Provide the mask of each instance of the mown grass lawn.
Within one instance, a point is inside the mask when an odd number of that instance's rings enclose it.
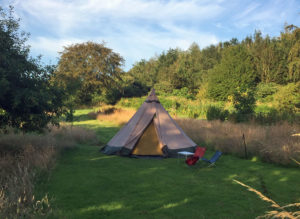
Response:
[[[239,159],[230,155],[223,155],[217,162],[217,167],[209,168],[201,163],[192,168],[185,165],[184,159],[140,159],[103,155],[97,146],[80,145],[75,149],[65,152],[58,161],[48,181],[38,186],[38,192],[42,194],[47,192],[51,200],[53,211],[52,218],[253,218],[262,214],[266,211],[271,209],[269,204],[263,201],[253,193],[248,191],[232,180],[236,179],[255,188],[282,205],[291,203],[300,202],[300,169],[282,167],[255,161]],[[87,111],[80,111],[76,114],[81,118],[73,125],[80,125],[92,128],[97,132],[101,141],[105,143],[115,134],[118,128],[112,124],[101,124],[94,120],[90,120],[82,115]],[[210,157],[214,152],[209,150],[205,156]]]

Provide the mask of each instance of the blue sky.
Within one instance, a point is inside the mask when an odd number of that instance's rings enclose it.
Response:
[[[56,64],[59,57],[58,52],[62,51],[64,46],[87,41],[102,42],[126,59],[124,70],[130,69],[134,63],[142,59],[148,59],[170,48],[180,48],[185,50],[195,41],[201,48],[236,37],[240,40],[251,34],[256,30],[261,30],[264,35],[268,34],[273,37],[279,36],[284,27],[284,23],[300,26],[300,0],[198,0],[118,0],[0,0],[0,6],[5,7],[9,4],[14,5],[17,16],[21,18],[21,29],[31,34],[28,44],[31,45],[31,56],[43,55],[42,61],[46,64]]]

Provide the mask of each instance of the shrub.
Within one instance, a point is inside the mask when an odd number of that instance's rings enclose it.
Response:
[[[156,91],[157,96],[158,95],[162,95],[168,93],[166,94],[171,94],[172,92],[172,87],[170,82],[168,81],[160,81],[160,82],[155,84],[154,87]]]
[[[278,92],[274,94],[274,105],[276,109],[280,112],[295,113],[300,111],[300,82],[296,83],[290,83],[287,85],[280,88],[279,88]]]
[[[256,99],[261,101],[264,102],[272,100],[272,95],[277,92],[279,86],[274,83],[260,83],[256,88],[255,97]]]
[[[214,106],[209,106],[207,110],[206,116],[207,120],[211,121],[212,120],[218,120],[225,121],[227,118],[229,114],[228,110],[222,110],[221,108]]]
[[[139,97],[143,96],[147,94],[150,88],[136,81],[131,84],[123,88],[123,97]]]
[[[236,110],[236,122],[240,122],[247,121],[250,119],[254,112],[255,102],[254,93],[252,90],[248,90],[247,88],[247,90],[243,92],[239,90],[235,91],[233,95],[233,105]]]
[[[212,120],[216,120],[220,118],[221,110],[220,108],[214,106],[210,106],[207,111],[207,112],[206,116],[207,120],[211,121]]]
[[[268,112],[262,113],[264,112],[260,112],[255,115],[255,121],[256,121],[261,124],[274,124],[280,121],[279,114],[277,110],[273,108],[274,109],[272,109]]]
[[[188,88],[184,87],[180,89],[174,89],[172,93],[173,96],[182,97],[187,98],[185,99],[190,99],[194,100],[195,98],[196,97],[192,94],[190,94]]]
[[[121,98],[119,102],[116,105],[116,106],[128,108],[133,108],[138,109],[146,99],[146,97],[143,97],[139,98]]]
[[[109,89],[104,92],[103,91],[102,97],[103,95],[103,102],[106,104],[114,104],[120,99],[122,95],[120,90],[115,88],[110,88],[112,89]]]

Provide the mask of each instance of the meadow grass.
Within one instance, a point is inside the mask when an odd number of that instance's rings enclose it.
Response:
[[[264,215],[266,211],[272,210],[269,204],[264,201],[232,180],[238,180],[256,189],[282,206],[292,203],[300,202],[300,189],[299,184],[300,172],[298,168],[289,168],[271,164],[263,163],[256,159],[248,160],[224,154],[217,162],[216,167],[208,168],[206,164],[200,162],[195,167],[189,167],[184,163],[184,159],[140,159],[103,155],[97,146],[81,145],[75,149],[67,151],[59,160],[48,181],[39,184],[37,194],[43,194],[47,191],[52,204],[53,211],[48,218],[187,218],[253,218],[260,215]],[[82,115],[87,112],[77,111],[78,120],[72,123],[76,126],[82,126],[95,130],[101,142],[106,143],[116,132],[121,127],[111,122],[106,122],[90,119]],[[209,150],[205,156],[209,158],[214,152]]]
[[[48,127],[52,131],[46,130],[44,134],[32,133],[25,134],[21,133],[17,133],[12,130],[8,133],[4,134],[0,134],[0,218],[25,218],[40,217],[46,214],[51,210],[46,192],[37,200],[34,195],[35,184],[47,175],[54,164],[57,157],[62,151],[73,148],[78,144],[83,142],[95,145],[97,137],[92,131],[79,127],[73,127],[62,125],[60,128],[54,127]]]
[[[199,144],[203,144],[215,150],[220,150],[226,153],[233,154],[240,157],[249,158],[256,156],[263,160],[263,161],[273,163],[285,165],[298,165],[294,160],[300,160],[300,136],[298,136],[300,129],[299,125],[292,125],[287,123],[265,126],[254,124],[245,124],[239,123],[237,124],[228,122],[212,121],[189,119],[176,119],[177,122],[182,128],[193,140]],[[244,134],[245,142],[243,136]]]

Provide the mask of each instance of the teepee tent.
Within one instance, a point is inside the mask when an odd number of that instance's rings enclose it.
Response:
[[[188,137],[163,107],[155,94],[155,90],[153,89],[146,100],[134,115],[128,122],[107,144],[102,150],[103,153],[111,155],[112,154],[118,154],[126,156],[134,155],[147,156],[156,156],[175,157],[179,151],[187,151],[194,152],[196,144]]]

